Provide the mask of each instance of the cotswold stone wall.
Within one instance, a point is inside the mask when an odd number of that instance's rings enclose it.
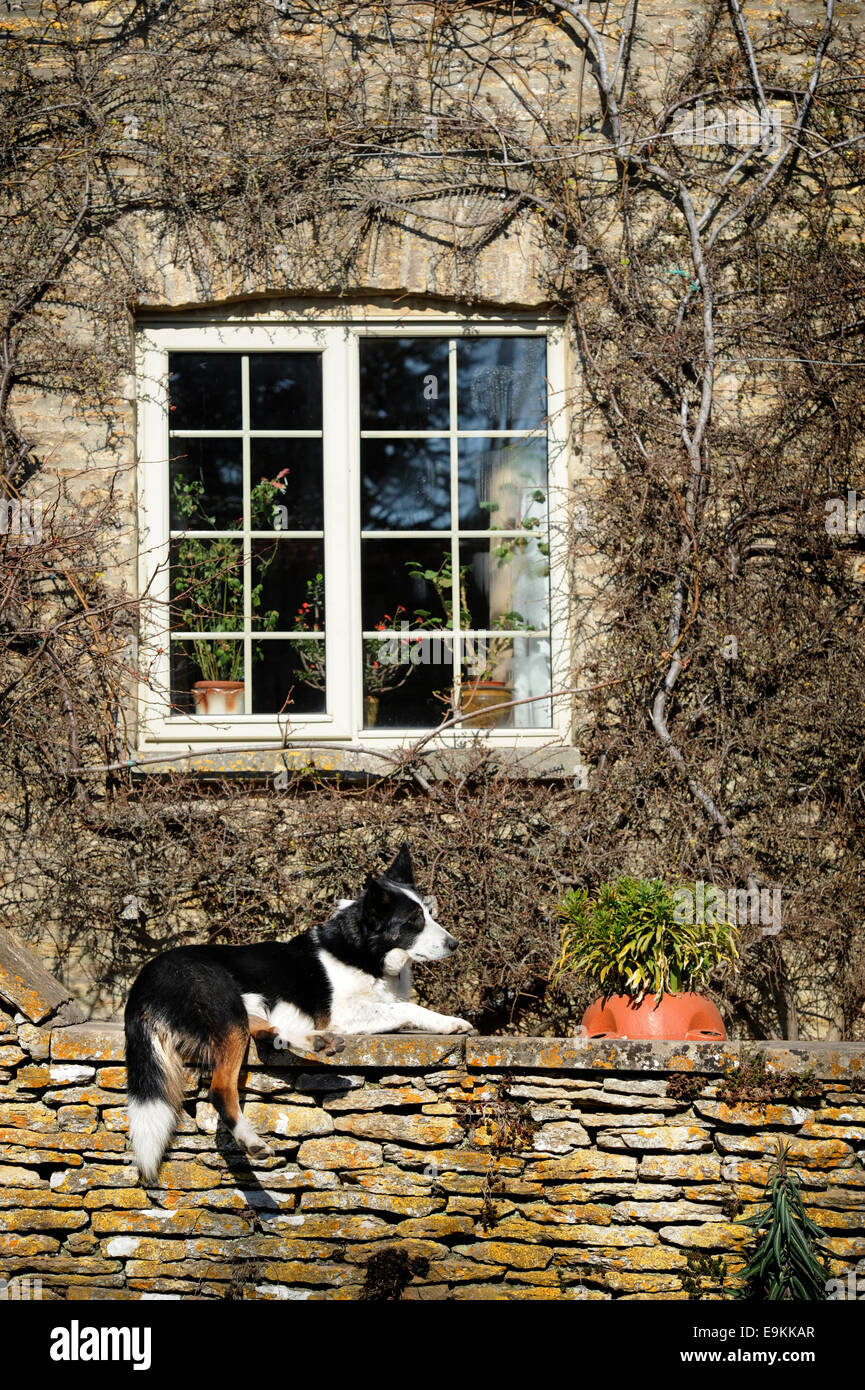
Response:
[[[8,964],[0,944],[0,1272],[14,1297],[15,1280],[41,1280],[42,1297],[63,1299],[214,1298],[351,1299],[382,1296],[394,1275],[406,1299],[687,1298],[690,1262],[697,1275],[716,1254],[733,1274],[748,1233],[741,1223],[759,1198],[774,1140],[784,1136],[803,1178],[809,1212],[824,1230],[830,1274],[845,1277],[865,1255],[865,1168],[856,1153],[865,1151],[865,1046],[760,1044],[772,1071],[792,1070],[800,1088],[820,1094],[729,1105],[717,1100],[724,1070],[742,1058],[740,1045],[608,1043],[522,1038],[387,1036],[351,1040],[336,1062],[251,1053],[244,1083],[246,1113],[269,1138],[276,1156],[252,1167],[217,1123],[196,1069],[190,1069],[187,1111],[156,1186],[144,1190],[127,1148],[121,1025],[69,1023],[60,988],[46,975],[53,1000]]]

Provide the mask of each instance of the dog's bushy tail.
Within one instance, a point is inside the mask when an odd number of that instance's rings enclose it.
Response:
[[[157,1031],[137,1009],[128,1007],[126,1017],[126,1045],[129,1133],[138,1169],[143,1181],[150,1184],[155,1180],[161,1159],[171,1140],[183,1102],[185,1079],[183,1060],[178,1041],[166,1030]]]
[[[248,1014],[239,988],[225,962],[223,949],[209,946],[189,946],[166,951],[146,964],[131,987],[125,1014],[129,1132],[142,1181],[153,1185],[161,1160],[171,1141],[183,1103],[185,1084],[184,1062],[197,1062],[212,1066],[217,1058],[218,1046],[229,1034],[248,1033]]]

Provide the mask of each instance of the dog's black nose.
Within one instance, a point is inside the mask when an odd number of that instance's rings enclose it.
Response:
[[[451,953],[455,952],[458,947],[458,942],[455,938],[449,937],[449,945]]]

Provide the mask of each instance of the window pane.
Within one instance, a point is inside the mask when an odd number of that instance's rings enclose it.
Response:
[[[274,714],[303,715],[324,713],[326,709],[324,641],[310,638],[297,642],[282,640],[269,640],[253,643],[252,690],[252,712],[256,714]]]
[[[228,538],[213,540],[186,539],[172,542],[170,549],[171,560],[170,569],[172,608],[171,620],[173,628],[194,631],[214,630],[235,631],[242,627],[243,603],[243,577],[241,542]]]
[[[453,680],[453,657],[452,638],[417,637],[417,639],[373,640],[364,641],[364,728],[428,728],[441,722],[447,712]]]
[[[362,428],[382,430],[390,429],[445,430],[449,427],[448,339],[416,338],[385,339],[363,338],[360,342],[360,392]]]
[[[241,409],[241,357],[236,353],[184,353],[169,353],[169,427],[174,430],[238,430],[242,428]]]
[[[448,611],[452,611],[450,576],[450,547],[441,541],[391,540],[364,540],[362,553],[363,565],[363,627],[368,631],[383,623],[399,628],[404,621],[415,627],[420,623],[444,627],[450,626]],[[437,582],[432,582],[424,577],[424,572],[437,575]]]
[[[242,441],[238,439],[173,439],[171,447],[170,474],[170,526],[174,530],[236,529],[242,525]]]
[[[322,411],[321,357],[319,353],[270,353],[249,355],[250,397],[250,428],[254,430],[286,430],[321,429]]]
[[[502,628],[506,629],[547,628],[549,623],[549,562],[535,537],[520,536],[513,538],[492,538],[488,540],[463,540],[460,544],[460,562],[468,616],[463,625],[472,629]]]
[[[542,337],[491,337],[461,338],[457,345],[458,429],[486,430],[532,429],[541,424],[547,414],[546,393],[546,344]]]
[[[409,529],[416,530],[446,528],[450,526],[450,449],[448,440],[366,440],[362,444],[362,525],[364,530]]]
[[[253,530],[322,530],[324,525],[323,511],[322,444],[318,439],[252,439],[250,443],[252,492],[251,501],[251,522]]]
[[[473,715],[461,727],[498,728],[550,728],[552,721],[551,701],[540,699],[508,709],[493,710],[491,706],[547,694],[551,688],[550,644],[547,638],[522,637],[504,638],[491,634],[481,639],[464,638],[460,711]]]
[[[547,471],[545,442],[536,440],[492,440],[480,438],[459,440],[459,478],[460,526],[466,529],[527,529],[542,532],[545,540],[547,527]]]
[[[265,631],[320,630],[324,627],[324,578],[322,541],[286,540],[253,543],[252,595],[252,628]]]
[[[238,639],[221,639],[217,641],[171,642],[171,715],[220,714],[243,714],[243,642]],[[212,697],[196,695],[193,688],[199,681],[229,681],[241,684],[241,690],[232,692],[218,692]],[[210,705],[209,709],[205,704],[206,699]]]

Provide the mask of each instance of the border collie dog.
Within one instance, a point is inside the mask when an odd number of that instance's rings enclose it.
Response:
[[[201,1061],[213,1069],[208,1098],[237,1141],[254,1158],[263,1158],[272,1151],[240,1112],[238,1080],[250,1036],[299,1053],[340,1051],[345,1044],[339,1034],[368,1034],[404,1030],[449,1034],[473,1032],[472,1024],[410,1003],[411,963],[446,959],[457,948],[457,941],[435,921],[416,889],[408,846],[403,846],[384,876],[369,877],[360,898],[341,901],[330,920],[284,943],[180,947],[158,955],[142,969],[131,989],[125,1013],[129,1130],[138,1168],[144,1182],[154,1181],[184,1100],[184,1061]]]

